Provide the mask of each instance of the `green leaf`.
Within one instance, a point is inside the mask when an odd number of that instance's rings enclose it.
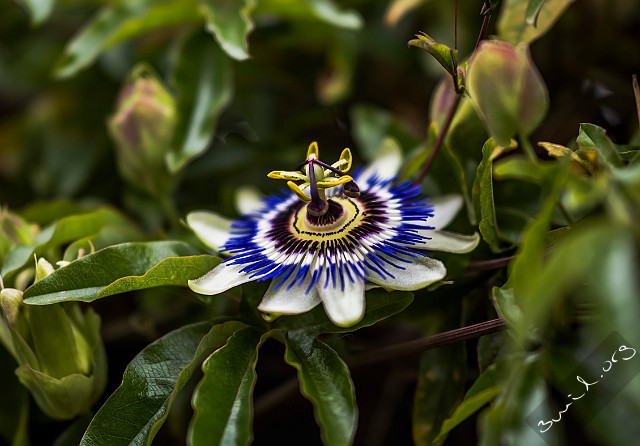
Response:
[[[494,167],[494,178],[497,180],[516,179],[537,184],[545,183],[549,178],[549,174],[557,170],[552,166],[546,166],[541,162],[534,162],[528,158],[519,156],[512,156],[496,163]]]
[[[482,147],[486,141],[488,137],[483,124],[468,98],[464,97],[460,99],[460,103],[445,137],[445,146],[447,150],[453,152],[459,160],[462,170],[461,177],[466,184],[460,188],[464,195],[470,222],[475,227],[478,223],[471,195],[471,191],[476,170],[478,165],[482,159],[482,154],[477,147]],[[435,103],[432,102],[432,118],[434,114]]]
[[[177,172],[193,158],[203,153],[211,141],[215,132],[218,117],[233,98],[233,84],[232,67],[229,59],[210,37],[200,31],[186,38],[182,44],[172,75],[172,82],[177,92],[177,112],[180,117],[174,138],[174,145],[167,159],[171,172]]]
[[[566,178],[567,164],[558,166],[558,172],[552,183],[547,186],[546,198],[538,217],[529,224],[525,230],[522,244],[511,266],[509,279],[503,287],[494,289],[492,293],[499,310],[515,330],[521,342],[525,343],[531,334],[531,329],[536,326],[529,323],[527,311],[523,307],[529,299],[538,299],[538,297],[529,297],[528,290],[535,286],[540,280],[540,275],[543,268],[544,250],[546,246],[546,239],[554,209],[557,203]]]
[[[499,230],[497,224],[495,207],[493,193],[493,161],[504,152],[516,148],[515,143],[508,147],[503,147],[496,144],[491,137],[482,148],[483,158],[477,169],[476,175],[472,190],[472,195],[474,204],[476,211],[480,216],[479,230],[483,238],[494,252],[499,252],[503,250],[500,245],[499,240]]]
[[[581,124],[577,141],[579,148],[583,150],[586,149],[595,149],[600,156],[600,159],[610,168],[622,167],[622,161],[618,150],[613,142],[608,137],[605,130],[602,128],[592,124]]]
[[[226,444],[233,445],[248,445],[252,439],[252,395],[256,380],[255,367],[258,356],[258,349],[262,343],[261,334],[257,329],[247,328],[234,333],[229,339],[227,343],[208,357],[202,367],[204,374],[193,395],[192,403],[195,412],[189,431],[189,444],[193,446]]]
[[[29,222],[36,223],[42,225],[46,225],[62,218],[77,214],[83,214],[95,210],[88,206],[64,198],[42,201],[36,201],[29,203],[19,211],[20,216]]]
[[[435,58],[438,63],[452,76],[456,76],[457,62],[457,50],[452,49],[445,45],[437,43],[436,41],[426,34],[423,33],[416,35],[417,39],[410,40],[408,45],[423,49]]]
[[[344,11],[338,8],[334,2],[330,0],[261,0],[258,4],[258,8],[261,14],[268,16],[278,15],[284,17],[300,22],[307,20],[311,20],[320,21],[335,27],[347,29],[359,29],[362,25],[362,20],[359,14],[352,10],[348,10]]]
[[[531,354],[520,354],[512,356],[506,368],[506,372],[500,379],[502,390],[489,409],[485,410],[480,420],[480,445],[487,446],[502,444],[515,446],[544,443],[537,433],[530,425],[525,422],[525,417],[536,409],[548,420],[547,416],[553,416],[548,404],[540,405],[548,402],[546,386],[543,378],[538,355],[532,352]]]
[[[389,111],[370,105],[359,104],[353,107],[350,115],[353,126],[352,134],[360,150],[362,156],[369,161],[373,161],[381,148],[384,141],[390,137],[394,139],[402,147],[412,147],[418,144],[418,140],[412,136],[403,123],[393,117]]]
[[[298,331],[287,333],[285,341],[286,346],[285,361],[297,369],[302,394],[313,403],[316,420],[321,429],[323,442],[328,445],[351,445],[357,425],[357,408],[355,398],[355,392],[348,368],[335,351],[311,334]]]
[[[198,255],[194,248],[182,242],[161,241],[163,242],[127,243],[113,246],[81,258],[58,270],[28,288],[24,295],[26,303],[40,305],[66,301],[79,301],[90,302],[110,295],[160,286],[185,286],[188,280],[197,278],[210,270],[219,263],[220,259],[206,255]]]
[[[123,376],[123,382],[109,398],[93,419],[82,440],[81,446],[95,446],[108,444],[110,446],[149,445],[163,424],[178,393],[182,390],[201,363],[211,352],[223,345],[232,334],[244,326],[240,322],[230,322],[213,326],[208,321],[186,326],[169,333],[152,343],[136,356],[126,369]]]
[[[199,0],[199,3],[202,7],[205,13],[207,21],[207,29],[214,34],[222,49],[231,57],[237,60],[246,60],[249,56],[247,38],[254,26],[250,14],[256,4],[256,0],[229,1],[227,0]]]
[[[370,326],[378,322],[402,311],[413,301],[413,293],[396,291],[389,293],[381,289],[375,289],[366,292],[366,311],[363,320],[353,326],[345,328],[333,324],[327,317],[323,307],[319,306],[309,312],[294,316],[283,316],[272,323],[272,328],[288,331],[299,330],[303,330],[309,333],[341,333],[354,331],[361,328]]]
[[[2,276],[6,277],[22,267],[33,258],[34,253],[41,253],[49,248],[54,247],[85,238],[96,240],[104,238],[106,229],[118,228],[118,234],[114,237],[116,242],[122,241],[118,237],[129,237],[136,236],[132,230],[133,224],[121,214],[115,210],[108,208],[102,208],[90,212],[64,217],[46,227],[38,234],[34,246],[17,246],[9,253],[2,266]],[[105,238],[113,240],[114,236],[110,236]],[[101,243],[95,243],[99,248]]]
[[[32,25],[36,26],[41,24],[47,20],[51,14],[53,10],[55,4],[55,0],[18,0],[18,3],[22,3],[28,10],[31,16]]]
[[[526,23],[531,26],[536,27],[538,18],[541,10],[547,0],[528,0],[527,8],[526,13]]]
[[[550,29],[574,0],[503,0],[497,25],[498,36],[503,39],[514,44],[521,43],[530,43],[542,36]],[[535,26],[530,21],[536,15]],[[535,15],[535,8],[539,9]]]
[[[196,22],[200,19],[197,8],[192,0],[141,0],[133,2],[123,2],[104,7],[93,18],[66,46],[63,57],[59,62],[55,74],[61,78],[66,78],[74,75],[80,70],[90,65],[103,52],[121,42],[154,30],[191,22]]]
[[[523,317],[522,311],[516,302],[513,290],[508,284],[502,287],[493,287],[491,291],[491,296],[496,310],[501,318],[506,322],[509,327],[518,327],[522,325]]]
[[[597,303],[599,310],[594,319],[604,336],[614,330],[618,331],[634,345],[640,344],[640,328],[634,315],[640,312],[640,305],[637,301],[639,287],[634,267],[637,257],[636,250],[631,233],[606,221],[587,221],[573,226],[564,238],[557,242],[553,252],[545,262],[544,269],[536,270],[528,258],[511,274],[529,274],[529,279],[520,289],[520,294],[516,294],[517,301],[522,310],[523,319],[517,331],[523,339],[529,326],[542,328],[548,323],[567,292],[577,286],[584,287],[586,291]]]
[[[331,38],[327,43],[329,47],[327,54],[327,65],[319,77],[317,84],[317,93],[320,101],[325,105],[332,105],[346,98],[349,94],[352,87],[354,74],[356,66],[353,62],[357,56],[358,46],[358,36],[355,32],[341,30],[332,33]]]
[[[504,370],[505,360],[498,363],[493,364],[480,374],[474,383],[469,389],[465,395],[462,401],[456,408],[452,415],[443,422],[438,436],[434,439],[433,444],[441,444],[446,438],[449,432],[491,401],[502,391],[502,379],[505,372]]]

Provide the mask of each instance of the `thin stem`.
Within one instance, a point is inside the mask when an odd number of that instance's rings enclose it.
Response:
[[[420,184],[425,177],[436,155],[444,142],[444,138],[447,133],[459,104],[460,102],[460,95],[457,95],[449,110],[442,127],[438,135],[437,139],[429,156],[423,165],[420,172],[414,181],[414,184]]]
[[[535,162],[534,163],[538,161],[538,158],[535,151],[528,138],[521,134],[519,135],[520,143],[524,151],[530,160],[530,161]]]
[[[454,50],[457,50],[458,46],[457,44],[458,30],[458,0],[455,0],[455,6],[454,27]]]
[[[352,369],[367,366],[376,363],[389,361],[401,357],[419,353],[429,350],[459,342],[479,337],[504,330],[507,326],[502,319],[498,318],[492,320],[448,331],[431,336],[385,347],[366,353],[356,356],[347,362]]]
[[[486,260],[479,260],[471,261],[468,266],[467,271],[482,271],[487,270],[498,269],[507,266],[510,262],[516,258],[516,254],[511,256],[509,256]]]
[[[637,75],[633,74],[632,77],[632,83],[634,94],[635,99],[638,118],[638,122],[640,125],[640,87],[638,83],[638,80]]]
[[[478,47],[480,43],[484,38],[485,33],[491,18],[490,9],[489,11],[490,6],[486,0],[481,11],[481,15],[483,16],[483,20],[481,26],[476,43],[474,50],[475,51]]]

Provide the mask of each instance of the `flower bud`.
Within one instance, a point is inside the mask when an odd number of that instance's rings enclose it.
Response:
[[[153,73],[146,66],[138,66],[133,71],[127,84],[120,93],[115,112],[109,122],[109,130],[116,144],[119,169],[124,178],[133,185],[155,195],[168,186],[168,172],[165,162],[166,155],[170,149],[177,119],[175,100]]]
[[[0,305],[2,317],[0,321],[0,338],[19,365],[15,372],[22,384],[28,388],[41,410],[50,418],[62,420],[71,419],[89,410],[103,392],[106,382],[106,357],[103,344],[99,334],[100,324],[100,317],[90,309],[83,313],[77,303],[56,304],[41,306],[25,305],[22,299],[22,291],[8,288],[0,291]]]
[[[483,41],[469,63],[467,79],[467,88],[472,101],[497,144],[508,146],[513,135],[527,136],[531,134],[544,118],[548,107],[548,93],[544,83],[528,52],[528,47],[524,45],[514,46],[506,42],[493,41]]]

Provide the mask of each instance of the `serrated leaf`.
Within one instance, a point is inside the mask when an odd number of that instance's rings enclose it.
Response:
[[[176,91],[177,114],[181,117],[175,133],[173,147],[167,158],[168,166],[172,172],[177,172],[191,160],[205,151],[215,133],[218,116],[230,102],[233,95],[233,84],[232,67],[229,59],[210,37],[200,31],[186,38],[181,47],[172,75],[172,83]]]
[[[241,323],[234,321],[212,326],[208,321],[186,326],[169,333],[152,343],[136,356],[126,369],[123,376],[123,382],[109,398],[93,419],[82,440],[81,446],[110,446],[149,445],[164,422],[174,400],[204,359],[213,351],[223,345],[232,334],[243,327]]]
[[[229,1],[223,0],[198,0],[205,13],[207,21],[207,29],[214,34],[222,49],[231,57],[237,60],[244,60],[249,58],[248,46],[247,39],[254,26],[250,14],[256,4],[256,0]]]
[[[413,293],[396,291],[389,293],[380,289],[375,289],[366,292],[366,310],[362,321],[355,325],[347,328],[338,326],[331,322],[327,317],[323,307],[319,306],[309,312],[294,316],[283,316],[275,321],[272,325],[273,328],[289,331],[298,330],[303,330],[309,333],[338,333],[354,331],[361,328],[370,326],[384,319],[400,312],[410,304],[413,300]]]
[[[81,258],[58,270],[28,288],[24,293],[25,303],[41,305],[65,301],[81,301],[88,302],[114,294],[160,286],[175,286],[186,285],[187,281],[201,276],[219,263],[220,259],[206,255],[198,255],[195,249],[182,242],[163,241],[143,243],[128,243],[112,246]]]
[[[255,367],[258,356],[258,350],[263,341],[259,330],[247,328],[233,334],[225,345],[209,356],[202,365],[204,376],[195,390],[192,401],[195,412],[189,430],[189,444],[193,446],[206,446],[214,444],[245,445],[250,444],[252,437],[252,395],[256,380]]]
[[[573,2],[573,0],[503,0],[497,25],[498,36],[503,39],[514,44],[521,43],[530,43],[542,36],[551,28],[564,12]],[[534,14],[537,7],[542,8],[537,11],[535,26],[529,23]]]
[[[314,335],[298,331],[287,333],[285,341],[286,348],[285,361],[297,369],[302,394],[313,404],[316,420],[321,430],[323,442],[328,445],[351,445],[357,425],[357,408],[355,400],[355,392],[348,368],[336,352],[327,345],[317,339]]]
[[[59,62],[55,74],[62,79],[72,76],[95,61],[100,54],[119,43],[153,30],[191,22],[196,22],[200,19],[197,9],[192,1],[184,0],[143,0],[132,2],[122,2],[102,8],[78,34],[66,45],[63,57]]]
[[[445,45],[437,43],[436,41],[426,34],[422,33],[423,34],[416,35],[417,39],[413,39],[408,42],[410,46],[414,46],[424,50],[434,57],[439,64],[452,76],[456,75],[457,63],[456,56],[457,58],[457,50],[452,49]]]

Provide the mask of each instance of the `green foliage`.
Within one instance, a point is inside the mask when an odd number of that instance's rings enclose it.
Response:
[[[412,0],[339,1],[335,0],[188,0],[90,1],[16,0],[0,8],[0,355],[0,443],[16,445],[74,445],[229,444],[322,442],[327,445],[398,444],[410,435],[417,446],[456,444],[475,437],[482,446],[544,444],[547,439],[534,423],[554,419],[552,444],[634,444],[639,435],[640,387],[637,379],[617,389],[605,377],[578,402],[566,378],[602,375],[603,359],[592,354],[614,332],[631,348],[640,348],[639,299],[640,135],[630,79],[630,56],[640,51],[636,32],[640,6],[634,2],[551,0],[510,0],[479,2]],[[444,279],[415,292],[388,291],[366,281],[365,314],[354,326],[337,326],[327,315],[328,299],[301,314],[263,313],[258,307],[274,290],[231,262],[221,265],[230,231],[242,230],[225,219],[252,210],[261,193],[277,190],[265,174],[276,169],[297,169],[301,151],[316,140],[327,159],[338,159],[346,146],[355,171],[381,159],[400,166],[400,179],[421,187],[426,196],[461,195],[463,209],[438,236],[456,238],[448,230],[482,237],[472,253],[425,252],[446,266]],[[187,285],[217,268],[225,268],[235,286],[214,296],[196,296]],[[197,238],[184,223],[186,214],[200,210],[214,212],[207,237]],[[384,269],[386,261],[408,262],[362,246],[360,255]],[[487,335],[485,320],[502,321],[505,332]],[[316,295],[283,288],[284,296],[304,300]],[[401,162],[387,157],[401,152]]]
[[[355,393],[348,368],[335,351],[327,345],[305,332],[295,331],[288,334],[286,338],[286,353],[285,358],[288,363],[297,369],[302,394],[313,403],[316,419],[321,428],[322,437],[325,444],[338,445],[348,445],[352,443],[357,423],[357,408],[355,402]]]
[[[195,446],[213,444],[226,444],[249,445],[252,438],[251,428],[252,424],[252,394],[256,379],[255,368],[258,357],[258,348],[262,342],[260,332],[252,328],[245,328],[234,333],[223,347],[217,350],[203,362],[202,367],[204,375],[193,395],[194,417],[190,426],[189,443]]]
[[[116,245],[84,257],[61,269],[29,288],[25,295],[27,303],[40,305],[66,301],[81,301],[88,302],[108,296],[136,290],[168,285],[184,285],[187,280],[199,277],[218,263],[219,259],[209,256],[193,256],[197,252],[184,242],[162,242],[135,243]]]
[[[232,96],[232,83],[230,63],[219,48],[208,37],[196,32],[183,40],[172,75],[172,81],[177,91],[177,113],[181,118],[178,122],[178,127],[174,136],[173,149],[168,156],[168,165],[172,172],[177,172],[191,159],[201,154],[206,148],[214,134],[215,122],[219,114],[228,104]]]
[[[175,399],[202,361],[215,350],[224,344],[229,336],[243,326],[234,322],[212,326],[207,321],[183,327],[172,332],[155,341],[138,354],[124,372],[122,384],[109,398],[93,419],[82,439],[81,445],[85,446],[102,444],[106,441],[114,445],[149,445],[164,422]]]

